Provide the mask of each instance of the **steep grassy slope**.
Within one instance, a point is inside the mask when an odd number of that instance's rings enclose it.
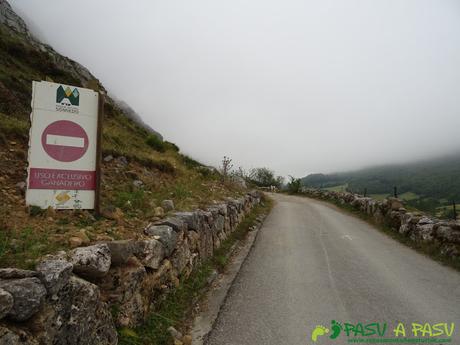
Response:
[[[16,25],[8,25],[0,19],[0,267],[10,265],[31,266],[37,257],[51,251],[101,240],[141,237],[142,229],[149,222],[164,216],[160,207],[165,199],[173,200],[177,209],[184,210],[201,207],[226,197],[240,195],[243,190],[231,183],[222,183],[218,173],[181,154],[174,144],[162,141],[144,127],[125,116],[122,110],[110,97],[106,97],[103,136],[103,156],[102,203],[103,217],[96,217],[89,211],[44,211],[34,208],[25,208],[24,191],[26,176],[28,135],[32,80],[50,79],[56,82],[86,87],[94,78],[89,71],[77,63],[56,53],[53,49],[33,39],[19,18],[9,12]],[[8,6],[1,0],[1,6]]]

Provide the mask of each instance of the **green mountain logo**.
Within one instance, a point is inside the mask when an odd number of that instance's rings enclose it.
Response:
[[[62,85],[60,85],[57,90],[56,97],[56,103],[67,105],[79,106],[79,92],[77,88],[76,88],[72,91],[70,87],[66,86],[65,90]]]

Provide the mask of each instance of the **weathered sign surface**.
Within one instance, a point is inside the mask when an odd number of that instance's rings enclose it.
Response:
[[[26,197],[26,203],[44,208],[50,207],[62,209],[94,209],[96,178],[96,161],[98,114],[98,93],[88,89],[42,81],[33,83],[31,126],[29,144],[29,156],[28,179]]]

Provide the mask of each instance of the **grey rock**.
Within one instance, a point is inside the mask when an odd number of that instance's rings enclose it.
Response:
[[[14,302],[13,296],[8,292],[0,287],[0,319],[4,318],[10,311],[12,309]]]
[[[0,279],[16,279],[33,277],[37,277],[38,273],[34,271],[18,269],[16,268],[4,268],[0,269]]]
[[[165,213],[163,208],[161,207],[155,207],[154,210],[154,216],[157,217],[164,217]]]
[[[102,299],[98,286],[75,276],[71,276],[67,284],[59,292],[54,300],[50,300],[47,306],[40,315],[40,324],[39,333],[35,336],[40,344],[69,345],[113,345],[117,344],[117,334],[116,330],[109,307]]]
[[[109,156],[104,157],[104,162],[109,162],[113,160],[114,159],[112,155],[107,155]]]
[[[106,274],[110,268],[111,262],[111,256],[109,248],[106,244],[99,244],[91,246],[76,248],[70,254],[70,261],[74,266],[73,272],[85,278],[90,279],[100,278]]]
[[[139,180],[134,180],[133,183],[134,186],[138,188],[142,187],[144,185],[143,181]]]
[[[215,221],[215,227],[218,234],[224,230],[225,221],[225,217],[221,215],[218,215]]]
[[[30,35],[26,25],[22,18],[21,18],[13,11],[11,7],[7,1],[1,0],[0,3],[0,22],[15,31],[23,34]]]
[[[181,218],[177,217],[170,217],[163,220],[156,224],[157,225],[167,225],[173,228],[175,232],[186,231],[187,229],[187,224]]]
[[[14,302],[13,306],[8,313],[7,317],[15,321],[24,321],[28,319],[39,310],[43,302],[47,292],[45,288],[38,278],[34,277],[29,278],[13,279],[0,281],[0,288],[7,291],[13,296]]]
[[[178,235],[173,229],[173,228],[167,225],[151,225],[144,230],[145,234],[151,236],[158,236],[158,240],[163,244],[165,248],[165,253],[168,257],[173,251],[176,245]]]
[[[112,265],[122,265],[127,262],[129,258],[133,256],[135,248],[135,241],[131,240],[119,240],[117,241],[111,241],[106,243],[111,253],[111,261]]]
[[[171,335],[174,338],[178,340],[180,340],[182,337],[182,333],[181,333],[172,326],[170,326],[167,330]]]
[[[171,200],[163,200],[162,202],[162,206],[165,211],[167,212],[173,210],[174,210],[175,206],[174,207],[174,202]]]
[[[144,266],[149,268],[156,269],[160,267],[161,262],[165,257],[165,249],[163,245],[160,241],[153,239],[147,239],[149,240],[137,241],[136,246],[134,254],[140,261]]]
[[[124,327],[132,327],[141,324],[145,319],[149,305],[145,300],[145,290],[147,287],[143,285],[147,273],[145,268],[135,257],[131,257],[126,265],[118,266],[111,268],[108,274],[98,282],[98,286],[106,293],[110,293],[110,303],[119,306],[118,314],[114,315],[117,325]]]
[[[54,259],[50,258],[42,261],[38,264],[36,268],[40,275],[39,277],[46,288],[48,292],[48,294],[53,295],[60,291],[67,283],[72,273],[73,267],[72,263],[65,260],[56,258]]]
[[[419,225],[432,224],[435,222],[431,219],[427,217],[422,217],[418,222]]]
[[[39,345],[30,335],[23,331],[16,328],[16,329],[7,328],[0,325],[0,344],[3,345]]]
[[[443,241],[447,242],[460,244],[460,232],[453,229],[449,226],[442,225],[437,228],[436,232],[436,236],[442,240]]]
[[[174,215],[179,218],[184,222],[185,222],[189,230],[198,230],[200,227],[200,220],[197,212],[176,212]]]
[[[117,158],[117,162],[122,165],[128,165],[128,161],[126,157],[122,156],[121,156]]]

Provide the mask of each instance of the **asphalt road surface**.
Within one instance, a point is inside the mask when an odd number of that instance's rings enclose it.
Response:
[[[230,291],[208,340],[208,345],[252,345],[345,344],[354,335],[350,325],[350,337],[346,336],[344,329],[346,322],[359,330],[358,322],[364,326],[374,322],[388,324],[384,338],[394,337],[393,330],[399,321],[405,325],[406,337],[412,337],[412,323],[447,323],[450,331],[451,323],[455,324],[451,345],[460,345],[460,273],[450,268],[441,265],[392,239],[366,223],[325,203],[306,198],[273,194],[277,203],[261,229],[252,251],[247,258]],[[316,343],[311,340],[311,333],[318,324],[327,327],[330,333],[317,337]],[[343,325],[336,339],[328,338],[334,333],[331,324],[333,319]]]

